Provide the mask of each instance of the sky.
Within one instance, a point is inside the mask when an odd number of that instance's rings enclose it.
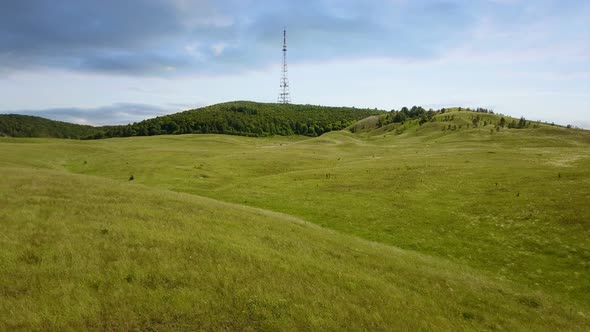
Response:
[[[377,108],[387,110],[416,105],[435,109],[452,106],[489,108],[503,114],[590,129],[590,1],[508,0],[452,1],[368,0],[307,0],[285,1],[251,0],[28,0],[10,1],[0,1],[0,113],[30,114],[75,123],[97,125],[129,123],[156,116],[233,100],[277,102],[281,72],[283,27],[287,29],[290,91],[293,103]]]

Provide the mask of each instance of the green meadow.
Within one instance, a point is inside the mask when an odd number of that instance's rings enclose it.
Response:
[[[318,137],[291,136],[247,137],[220,135],[173,135],[115,138],[87,141],[39,138],[0,138],[0,330],[512,330],[582,331],[590,329],[590,132],[541,124],[521,129],[496,128],[498,115],[484,114],[478,126],[471,123],[475,113],[455,111],[439,114],[422,126],[416,121],[378,125],[379,115],[364,120],[346,130],[329,132]]]

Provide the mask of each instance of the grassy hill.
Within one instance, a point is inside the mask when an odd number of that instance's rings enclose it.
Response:
[[[489,114],[476,127],[473,120],[479,113],[454,110],[433,116],[421,124],[419,118],[389,124],[379,118],[363,122],[364,129],[336,131],[315,138],[296,136],[255,138],[221,135],[171,135],[84,141],[49,139],[0,138],[0,222],[5,231],[0,244],[0,313],[0,329],[204,329],[357,329],[458,330],[588,330],[590,326],[590,207],[590,132],[534,123],[520,129],[496,126],[502,116]]]
[[[286,136],[295,134],[315,137],[330,131],[343,129],[357,121],[371,115],[384,113],[383,111],[342,107],[334,107],[307,105],[258,103],[245,101],[223,103],[147,120],[127,126],[112,128],[104,133],[105,137],[150,136],[164,134],[186,134],[191,133],[206,134],[210,133],[260,137],[277,135]]]
[[[168,134],[184,134],[193,133],[204,134],[211,133],[247,136],[297,135],[317,136],[330,131],[343,129],[357,121],[371,115],[383,114],[383,111],[342,107],[332,107],[308,105],[298,105],[270,104],[242,101],[237,101],[219,104],[146,120],[128,125],[99,127],[83,126],[45,119],[39,117],[16,115],[0,115],[0,136],[25,137],[45,137],[95,139],[114,137],[145,136]]]
[[[405,133],[430,135],[432,137],[444,135],[446,131],[451,132],[466,129],[473,129],[478,128],[481,133],[482,128],[493,133],[493,131],[499,132],[504,129],[532,129],[554,127],[564,128],[562,126],[527,120],[524,117],[519,119],[499,114],[494,113],[485,109],[474,110],[467,108],[452,108],[437,110],[435,111],[431,110],[427,111],[421,108],[415,106],[405,115],[400,111],[396,111],[375,115],[359,121],[347,128],[349,131],[366,136],[373,136],[388,133],[392,133],[397,135]],[[437,130],[443,132],[436,135],[431,135]]]
[[[0,329],[5,330],[161,330],[228,330],[391,329],[423,330],[516,329],[529,328],[563,330],[588,326],[588,319],[578,314],[578,309],[540,293],[503,281],[499,281],[457,264],[335,233],[284,215],[165,190],[59,171],[2,167],[0,172],[7,181],[0,182],[3,233],[0,268]]]

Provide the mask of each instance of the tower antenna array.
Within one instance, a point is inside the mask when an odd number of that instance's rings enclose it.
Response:
[[[283,61],[282,74],[280,82],[280,90],[278,98],[278,103],[289,104],[291,100],[289,89],[288,73],[287,60],[287,42],[286,27],[283,32],[284,41],[283,46]]]

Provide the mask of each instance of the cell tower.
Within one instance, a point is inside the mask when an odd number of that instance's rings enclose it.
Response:
[[[288,73],[287,60],[287,44],[286,29],[284,29],[284,37],[283,50],[282,48],[283,54],[283,62],[282,75],[280,83],[280,90],[278,98],[278,103],[289,104],[291,100],[289,89]]]

